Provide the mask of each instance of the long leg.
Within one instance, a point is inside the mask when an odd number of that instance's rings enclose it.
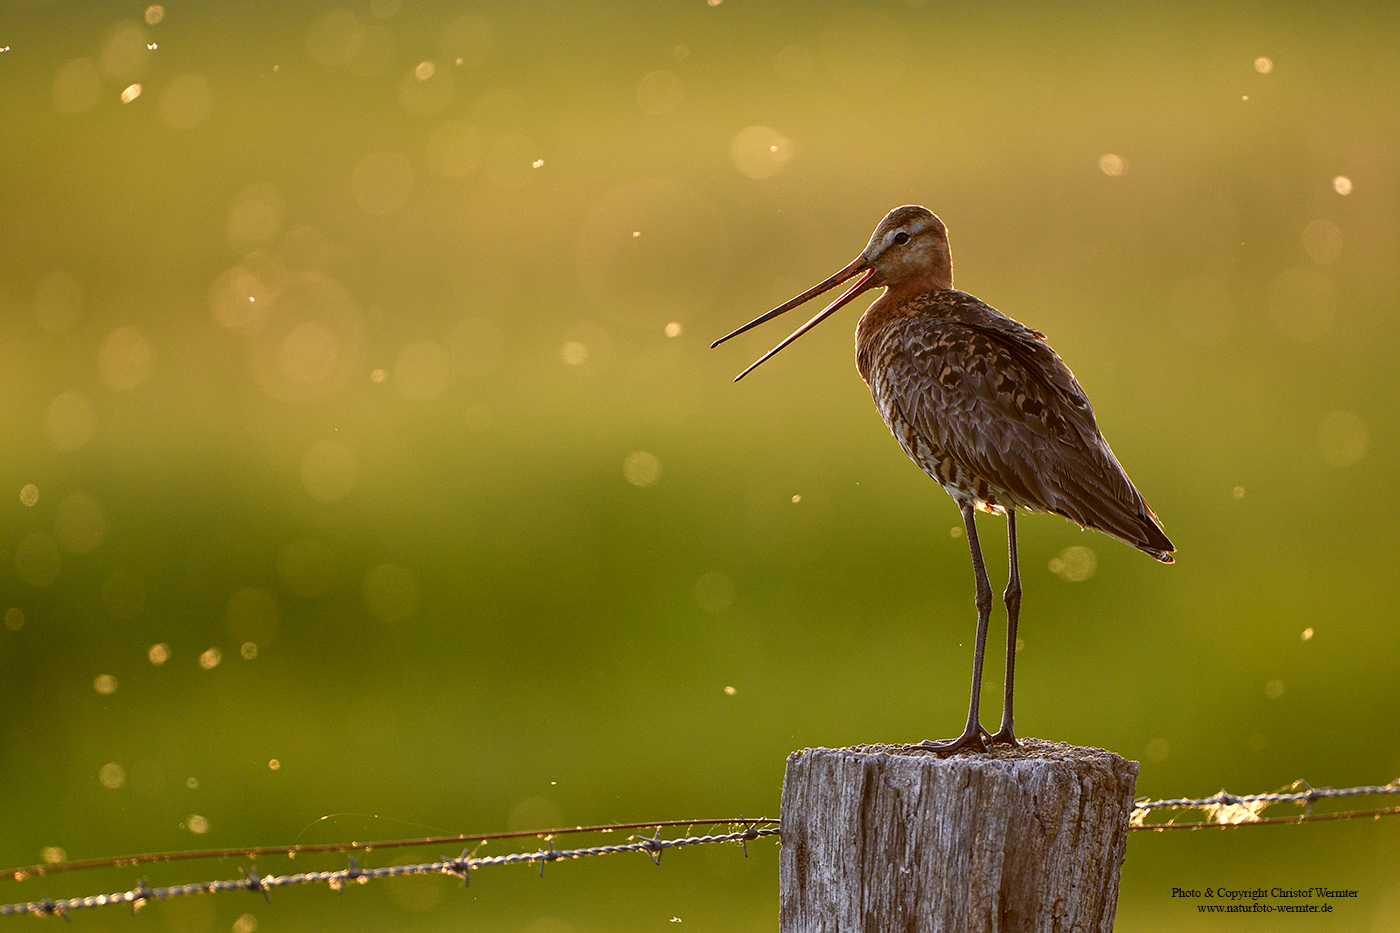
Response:
[[[978,615],[970,705],[966,727],[962,735],[955,739],[938,742],[924,742],[923,745],[945,754],[966,749],[986,751],[987,747],[983,737],[985,733],[979,722],[980,693],[984,653],[993,595],[986,571],[974,520],[974,509],[970,503],[960,504],[970,548],[976,585],[975,603]]]
[[[1014,734],[1013,719],[1014,676],[1018,621],[1022,592],[1019,573],[1015,513],[1014,509],[1007,507],[1009,562],[1010,568],[1008,585],[1002,597],[1007,610],[1008,624],[1006,655],[1006,669],[1002,718],[998,732],[990,737],[991,744],[1003,744],[1018,745]]]

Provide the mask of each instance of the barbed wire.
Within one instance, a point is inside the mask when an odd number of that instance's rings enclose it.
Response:
[[[761,825],[776,824],[778,819],[741,817],[686,820],[668,820],[633,823],[617,823],[532,830],[506,831],[490,833],[445,835],[381,841],[270,846],[232,847],[150,853],[38,864],[4,871],[0,876],[20,881],[33,876],[41,876],[63,872],[114,867],[127,867],[139,864],[238,857],[281,856],[292,858],[305,854],[334,853],[466,843],[531,837],[545,839],[574,834],[607,833],[624,830],[715,825]]]
[[[325,883],[333,890],[340,890],[348,883],[364,884],[377,879],[419,874],[444,874],[456,876],[469,884],[471,871],[490,866],[539,862],[541,875],[546,863],[598,855],[645,851],[658,866],[664,849],[695,845],[740,842],[747,857],[747,841],[780,834],[777,826],[759,826],[774,820],[741,820],[723,821],[748,827],[742,830],[718,835],[690,836],[662,839],[658,824],[644,824],[658,827],[652,837],[631,835],[628,843],[561,850],[555,848],[551,837],[548,849],[491,856],[475,856],[468,848],[458,857],[413,864],[364,869],[358,868],[352,855],[348,869],[260,876],[244,866],[243,877],[152,888],[143,879],[134,888],[109,894],[55,900],[46,896],[39,900],[0,905],[0,916],[22,915],[63,916],[80,909],[128,904],[137,911],[151,900],[236,890],[260,893],[270,901],[271,890],[290,885]],[[662,825],[678,825],[683,821],[662,821]],[[577,827],[563,833],[588,831]]]
[[[1135,801],[1129,827],[1134,830],[1162,831],[1172,829],[1220,828],[1231,826],[1281,824],[1387,816],[1400,814],[1400,807],[1393,807],[1313,813],[1312,804],[1320,800],[1364,796],[1400,796],[1400,778],[1387,784],[1338,789],[1312,787],[1300,778],[1283,791],[1261,794],[1235,795],[1222,790],[1206,798],[1179,798],[1156,800],[1141,798]],[[1192,809],[1203,811],[1209,819],[1203,821],[1148,823],[1147,819],[1153,811]],[[1283,816],[1266,817],[1260,815],[1267,807],[1284,803],[1303,805],[1305,812]]]
[[[30,915],[66,917],[75,910],[126,904],[137,910],[152,900],[237,890],[259,893],[270,899],[271,890],[291,885],[324,883],[336,891],[349,884],[408,875],[449,874],[469,883],[471,871],[490,866],[539,863],[541,875],[546,863],[593,856],[645,851],[658,866],[663,850],[684,846],[740,842],[747,857],[747,842],[765,837],[781,837],[777,818],[671,820],[363,842],[212,849],[143,854],[38,865],[10,870],[0,876],[19,881],[60,872],[186,860],[268,856],[294,857],[317,853],[369,852],[380,849],[471,843],[477,848],[493,840],[539,838],[549,842],[546,849],[479,857],[470,844],[458,856],[411,864],[359,869],[352,854],[345,869],[258,876],[251,868],[241,866],[242,877],[150,888],[145,879],[125,891],[56,900],[45,896],[38,900],[0,904],[0,916]],[[1400,807],[1314,813],[1312,803],[1327,799],[1400,795],[1400,778],[1387,784],[1346,788],[1314,788],[1300,779],[1281,791],[1237,796],[1222,790],[1206,798],[1136,799],[1130,818],[1131,830],[1159,831],[1295,823],[1400,815]],[[569,849],[555,849],[554,838],[587,833],[599,834],[652,828],[653,836],[629,835],[625,843]],[[661,838],[662,828],[703,826],[742,826],[728,833]],[[1147,823],[1153,813],[1197,809],[1209,817],[1204,821]],[[1261,815],[1266,808],[1281,804],[1302,805],[1304,813],[1270,817]]]

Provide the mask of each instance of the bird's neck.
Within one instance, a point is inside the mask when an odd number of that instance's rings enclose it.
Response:
[[[936,303],[931,297],[951,289],[951,281],[931,287],[926,281],[921,281],[912,289],[904,282],[886,288],[885,292],[872,303],[861,316],[856,329],[857,366],[863,378],[869,383],[868,369],[872,363],[871,354],[882,330],[890,324],[925,313],[929,306]]]

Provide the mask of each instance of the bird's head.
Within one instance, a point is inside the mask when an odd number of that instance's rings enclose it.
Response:
[[[937,215],[922,206],[909,205],[895,208],[880,222],[860,258],[866,266],[874,269],[873,285],[925,292],[952,288],[952,268],[946,227]]]
[[[895,295],[926,293],[952,287],[952,270],[946,228],[940,219],[926,208],[914,204],[893,209],[879,224],[864,251],[844,268],[826,280],[714,342],[712,347],[786,312],[854,277],[860,276],[841,296],[735,378],[741,378],[864,291],[874,287],[887,287]]]

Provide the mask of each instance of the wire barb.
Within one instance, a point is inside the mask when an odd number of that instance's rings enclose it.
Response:
[[[0,916],[25,914],[67,917],[70,910],[129,903],[135,907],[149,900],[236,890],[261,892],[269,899],[271,889],[297,884],[326,883],[332,890],[341,891],[346,882],[366,883],[371,880],[414,874],[452,874],[469,883],[469,872],[485,866],[538,863],[542,872],[545,862],[627,852],[645,852],[658,866],[663,850],[684,846],[742,841],[780,834],[777,825],[759,827],[760,823],[777,823],[772,820],[747,821],[748,828],[723,834],[662,838],[660,826],[651,822],[646,826],[657,826],[653,837],[634,836],[629,843],[574,849],[557,849],[550,837],[546,849],[492,856],[473,856],[469,847],[460,856],[443,858],[432,862],[361,869],[352,855],[348,860],[348,867],[335,871],[305,872],[295,874],[258,876],[248,868],[241,868],[243,877],[150,889],[144,878],[132,889],[112,894],[54,900],[45,896],[41,900],[0,905]],[[682,820],[661,825],[686,825]],[[727,821],[730,826],[744,824],[739,821]]]
[[[1135,801],[1130,821],[1130,829],[1158,831],[1170,829],[1217,827],[1253,824],[1283,824],[1400,814],[1400,807],[1316,813],[1312,808],[1313,802],[1326,799],[1366,796],[1400,796],[1400,777],[1388,784],[1339,789],[1329,788],[1315,788],[1300,778],[1288,787],[1301,789],[1249,795],[1235,795],[1223,790],[1204,798],[1179,798],[1156,800],[1141,798]],[[1208,817],[1206,821],[1147,823],[1147,818],[1155,810],[1193,809],[1202,811]],[[1281,803],[1301,804],[1305,813],[1267,818],[1261,815],[1266,808]]]
[[[270,892],[262,881],[252,869],[246,867],[240,866],[240,870],[245,874],[247,880],[246,889],[248,890],[262,893],[266,902],[270,903]]]
[[[471,872],[486,866],[538,863],[541,876],[546,862],[628,852],[644,852],[658,867],[664,850],[683,846],[739,842],[747,858],[747,842],[766,837],[781,837],[780,820],[744,817],[736,819],[678,820],[489,834],[314,847],[281,847],[165,853],[94,860],[15,870],[4,874],[17,881],[64,869],[124,866],[148,862],[276,854],[291,857],[313,850],[322,852],[433,845],[448,841],[475,841],[456,856],[429,862],[360,869],[354,855],[348,855],[346,869],[259,876],[253,867],[240,866],[241,878],[151,888],[143,876],[131,889],[114,893],[55,900],[44,894],[38,900],[0,905],[0,916],[27,915],[69,917],[72,910],[128,903],[134,912],[152,900],[236,890],[261,893],[270,902],[271,889],[292,885],[322,883],[339,892],[348,881],[363,884],[372,880],[415,874],[451,874],[469,885]],[[1400,777],[1388,784],[1339,789],[1315,788],[1300,779],[1280,792],[1238,796],[1222,790],[1206,798],[1136,799],[1130,820],[1130,829],[1152,831],[1274,823],[1279,824],[1400,815],[1400,806],[1368,810],[1314,812],[1311,805],[1320,800],[1366,796],[1400,796]],[[573,849],[556,849],[555,837],[561,835],[653,828],[653,835],[632,834],[626,843]],[[545,840],[547,848],[489,856],[474,854],[491,839],[529,837]],[[1147,823],[1152,812],[1196,809],[1208,815],[1210,821]],[[1263,809],[1281,803],[1300,805],[1305,812],[1287,816],[1261,817]],[[695,826],[728,826],[731,831],[710,835],[689,835]],[[688,833],[675,838],[662,838],[664,826]]]

